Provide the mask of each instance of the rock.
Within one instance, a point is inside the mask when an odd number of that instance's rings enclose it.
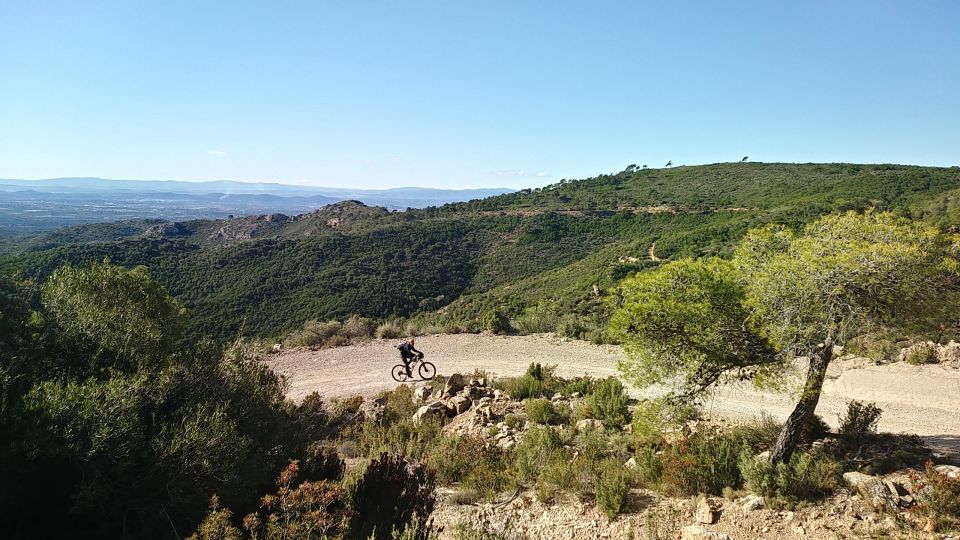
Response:
[[[573,392],[570,397],[572,398],[570,399],[577,399],[581,397],[581,393],[579,392]]]
[[[683,540],[730,540],[730,538],[727,534],[709,530],[701,525],[690,525],[683,528],[681,538]]]
[[[458,373],[454,373],[446,381],[443,391],[443,395],[452,396],[461,390],[466,386],[467,382],[462,375]]]
[[[633,456],[624,463],[624,467],[628,469],[634,469],[637,467],[637,463],[634,457]]]
[[[765,506],[765,498],[761,496],[755,495],[749,495],[743,499],[742,508],[747,511],[753,511],[761,509]]]
[[[960,478],[960,466],[948,465],[937,465],[933,468],[941,474],[945,475],[949,478],[954,479]]]
[[[426,386],[421,386],[423,387],[416,388],[413,393],[413,396],[416,401],[424,402],[430,397],[431,393],[431,389]]]
[[[563,395],[560,393],[555,393],[550,400],[555,402],[563,399]]]
[[[481,387],[486,387],[486,382],[487,382],[485,378],[481,378],[477,379],[477,385]]]
[[[938,358],[941,363],[947,364],[951,364],[957,367],[960,367],[960,344],[951,340],[947,345],[941,346],[938,352]]]
[[[695,518],[696,522],[707,525],[716,523],[719,518],[719,508],[715,501],[710,500],[706,497],[701,497],[698,502],[695,513]]]
[[[876,511],[888,511],[892,512],[896,510],[899,499],[898,496],[896,502],[889,490],[879,478],[866,474],[858,472],[848,472],[843,474],[843,479],[847,484],[856,489],[872,509]]]
[[[592,419],[582,419],[577,422],[576,427],[579,430],[590,430],[603,429],[603,424],[600,420]]]
[[[447,414],[447,408],[441,401],[435,401],[419,408],[412,417],[413,422],[418,424],[427,419],[437,417],[443,416]]]
[[[152,226],[144,232],[144,236],[152,238],[168,237],[190,235],[190,230],[185,225],[179,222],[168,222]]]
[[[283,347],[282,344],[278,343],[275,343],[272,347],[272,351],[276,353],[281,351]]]
[[[464,389],[464,394],[472,400],[478,400],[486,396],[486,391],[483,387],[472,386]]]
[[[472,401],[468,398],[463,396],[456,396],[451,398],[448,405],[457,415],[461,414],[469,410],[472,405]]]

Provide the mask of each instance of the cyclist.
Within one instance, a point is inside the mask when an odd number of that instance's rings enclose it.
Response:
[[[412,378],[412,371],[410,366],[410,362],[415,359],[419,359],[423,357],[423,353],[415,349],[415,337],[411,337],[411,338],[400,343],[397,347],[400,350],[401,358],[406,368],[407,376]]]

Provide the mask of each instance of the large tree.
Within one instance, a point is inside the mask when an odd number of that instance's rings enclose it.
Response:
[[[731,371],[754,378],[798,355],[809,358],[807,377],[796,408],[788,418],[770,456],[774,463],[789,461],[799,441],[801,430],[814,414],[834,347],[852,337],[883,327],[907,333],[929,330],[936,322],[954,316],[958,306],[957,244],[934,228],[885,213],[850,213],[822,217],[797,233],[776,225],[750,231],[742,240],[731,261],[681,261],[663,266],[652,274],[633,277],[623,283],[624,303],[612,320],[613,330],[625,342],[629,360],[623,363],[622,371],[635,382],[647,384],[680,375],[686,390],[705,390]]]

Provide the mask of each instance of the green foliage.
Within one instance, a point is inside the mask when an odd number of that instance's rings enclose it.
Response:
[[[129,270],[104,262],[84,268],[61,267],[42,286],[42,297],[45,308],[63,330],[79,341],[91,343],[107,356],[105,367],[116,367],[126,371],[137,365],[152,362],[171,352],[186,327],[186,309],[159,285],[152,280],[146,268],[141,266]]]
[[[644,446],[637,449],[633,457],[636,464],[634,471],[635,478],[642,483],[653,486],[659,484],[663,473],[662,462],[656,448],[649,446]]]
[[[210,511],[192,535],[188,537],[188,540],[242,540],[242,533],[240,529],[234,526],[232,522],[233,514],[231,510],[224,508],[220,508],[219,499],[217,496],[212,496],[210,503]]]
[[[913,475],[917,486],[917,493],[920,493],[918,511],[933,519],[941,531],[953,531],[960,530],[960,478],[951,478],[945,474],[937,471],[931,461],[927,461],[922,473]]]
[[[415,465],[402,458],[383,454],[377,459],[371,460],[364,474],[356,485],[352,487],[349,497],[352,513],[348,538],[360,540],[390,540],[392,531],[396,529],[401,533],[408,527],[427,535],[430,528],[428,517],[432,512],[435,504],[435,481],[432,473],[421,465]]]
[[[744,274],[747,285],[745,305],[751,308],[751,324],[781,350],[806,352],[829,336],[839,341],[879,329],[900,329],[906,332],[929,328],[934,321],[948,320],[958,305],[956,281],[957,263],[951,240],[932,227],[884,213],[851,213],[826,216],[806,226],[799,235],[781,227],[768,227],[749,232],[736,252],[735,262]]]
[[[779,499],[791,506],[803,501],[819,500],[833,493],[841,484],[841,469],[838,463],[830,457],[818,454],[800,453],[795,454],[789,463],[772,464],[769,460],[758,457],[750,450],[743,452],[740,458],[740,471],[746,483],[746,487],[753,492],[772,499]]]
[[[597,419],[602,420],[605,425],[612,427],[620,427],[628,422],[628,411],[627,407],[629,399],[625,389],[618,379],[611,377],[596,382],[593,394],[587,398],[592,415]]]
[[[500,310],[493,309],[485,312],[480,316],[480,325],[485,329],[497,334],[503,334],[510,333],[512,329],[509,318]]]
[[[743,324],[750,314],[744,304],[745,290],[732,263],[717,259],[702,260],[682,260],[666,264],[656,271],[637,275],[624,281],[621,286],[623,303],[611,319],[611,332],[623,343],[629,358],[620,364],[620,370],[629,381],[641,387],[665,383],[679,375],[681,393],[688,395],[702,391],[730,371],[739,377],[749,377],[762,372],[766,367],[778,364],[778,359],[765,341]]]
[[[525,407],[527,418],[530,422],[537,424],[554,424],[569,422],[569,411],[566,407],[560,406],[555,406],[550,400],[539,398],[527,400]]]
[[[12,255],[0,259],[0,274],[22,273],[42,280],[64,263],[80,266],[108,258],[129,267],[143,265],[191,309],[192,334],[232,340],[239,332],[259,337],[280,336],[310,320],[342,319],[352,314],[379,318],[424,316],[443,326],[476,327],[478,317],[489,309],[501,309],[506,316],[520,318],[525,309],[545,303],[556,316],[577,315],[567,335],[602,341],[609,307],[602,299],[624,277],[660,265],[646,256],[653,241],[660,259],[726,255],[749,227],[779,222],[794,228],[835,210],[881,208],[924,219],[942,228],[960,224],[956,210],[958,170],[880,165],[818,164],[797,165],[756,163],[623,171],[498,197],[429,209],[392,212],[360,206],[324,209],[284,223],[202,220],[183,223],[189,234],[174,238],[146,238],[141,233],[152,224],[140,221],[78,226],[24,239],[6,246]],[[247,241],[222,239],[218,231],[238,225],[252,227]],[[332,217],[341,221],[336,229],[325,224]],[[555,328],[570,326],[557,320]]]
[[[724,487],[734,487],[740,485],[742,479],[738,464],[740,455],[744,448],[743,442],[735,437],[723,436],[711,437],[695,434],[665,448],[661,457],[661,487],[666,494],[677,496],[704,493],[720,495]]]
[[[435,471],[437,480],[442,485],[451,485],[459,483],[480,498],[491,499],[505,489],[510,481],[506,473],[507,466],[505,454],[497,447],[488,447],[482,439],[471,437],[447,436],[440,439],[428,452],[424,458],[424,462],[431,470]]]
[[[597,506],[611,521],[626,508],[631,484],[629,472],[617,460],[607,460],[600,465],[599,470],[594,482],[594,488]]]
[[[922,365],[937,362],[937,352],[936,345],[931,342],[922,342],[909,348],[904,356],[904,361],[909,364],[914,365]]]
[[[839,433],[846,435],[854,435],[868,433],[876,433],[879,421],[882,414],[882,409],[874,403],[863,403],[857,400],[851,400],[848,404],[846,413],[842,416],[838,416],[839,420]]]

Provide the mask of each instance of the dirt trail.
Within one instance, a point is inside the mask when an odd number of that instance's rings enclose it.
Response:
[[[960,458],[960,370],[937,365],[913,366],[904,364],[876,365],[838,361],[831,367],[817,411],[829,424],[836,426],[838,416],[850,399],[875,401],[884,411],[879,428],[884,431],[920,434],[936,450]],[[558,365],[557,373],[564,376],[587,375],[603,377],[616,374],[616,362],[624,357],[623,349],[613,346],[598,346],[580,341],[566,341],[550,336],[501,336],[462,334],[419,337],[416,343],[441,374],[467,373],[479,368],[499,376],[521,375],[531,362]],[[290,381],[289,397],[297,401],[315,390],[327,397],[359,394],[369,396],[396,385],[389,375],[389,369],[399,361],[398,352],[393,347],[396,339],[316,351],[296,350],[270,356],[266,363]],[[791,412],[795,401],[792,392],[764,392],[742,384],[723,387],[708,400],[705,407],[708,413],[734,417],[750,417],[765,413],[782,420]],[[632,391],[638,397],[655,394]]]

